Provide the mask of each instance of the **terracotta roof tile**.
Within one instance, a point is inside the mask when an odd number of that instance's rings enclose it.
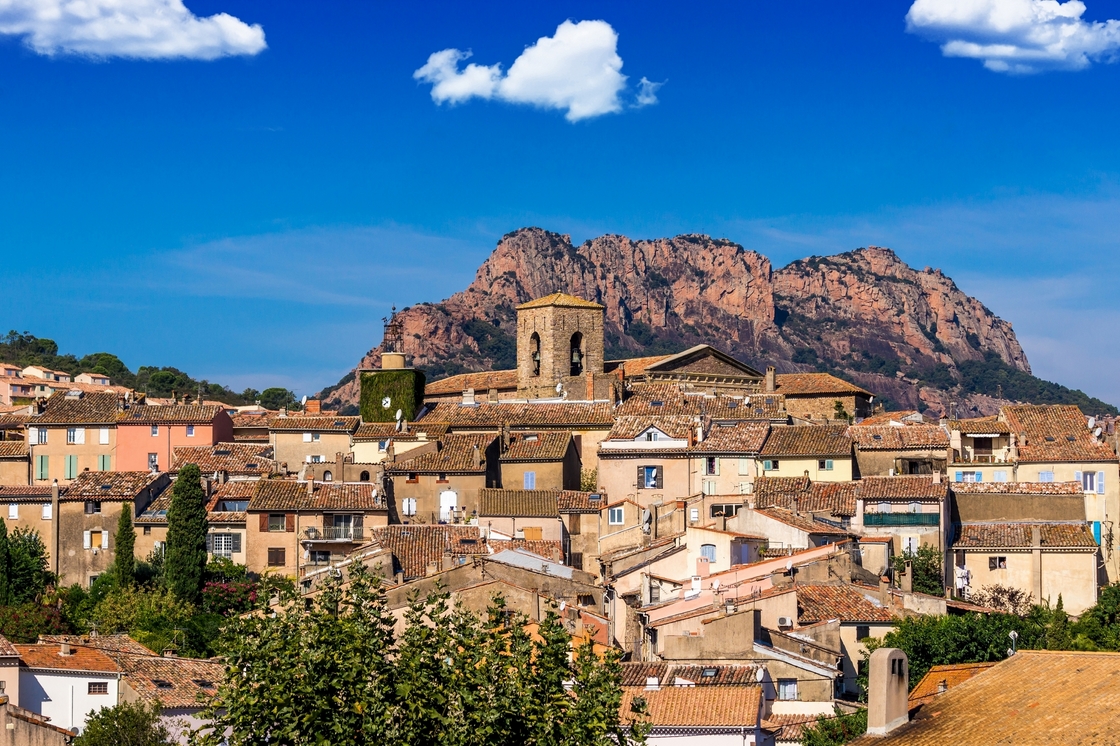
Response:
[[[518,376],[516,370],[502,370],[500,371],[473,372],[456,375],[425,384],[425,396],[436,396],[453,394],[457,395],[468,389],[473,389],[478,393],[485,393],[492,389],[509,392],[518,388]]]
[[[634,385],[632,392],[619,406],[616,412],[616,416],[682,416],[697,415],[701,413],[701,396],[697,395],[686,396],[681,390],[679,384],[661,383]]]
[[[796,496],[800,499],[808,497],[811,491],[812,483],[808,477],[781,477],[759,476],[754,480],[754,493],[757,507],[764,508],[777,506],[789,509],[792,505],[792,497]]]
[[[661,686],[688,686],[684,682],[677,683],[678,678],[697,686],[724,685],[757,686],[757,676],[760,666],[752,664],[681,664],[634,662],[622,663],[621,687],[645,687],[651,678],[655,678]]]
[[[1008,434],[1012,431],[1007,423],[999,421],[996,416],[950,421],[950,428],[957,430],[965,435],[995,435]]]
[[[775,731],[775,740],[780,741],[800,743],[802,739],[802,734],[807,727],[815,726],[819,720],[833,719],[834,715],[806,714],[772,714],[761,723],[764,729]]]
[[[1120,699],[1117,695],[1117,672],[1120,668],[1120,654],[1108,652],[1071,652],[1020,650],[1014,655],[950,689],[923,708],[908,722],[885,736],[864,736],[851,742],[851,746],[931,746],[965,742],[973,744],[1043,744],[1060,743],[1064,746],[1094,746],[1115,742],[1113,723],[1120,719]]]
[[[141,472],[88,472],[81,472],[67,488],[64,500],[84,500],[92,498],[122,498],[131,499],[137,496],[146,488],[167,476],[161,473]]]
[[[1094,548],[1098,546],[1088,523],[1027,522],[1015,523],[1001,522],[999,523],[965,523],[960,526],[953,547],[957,549],[980,548],[1028,548],[1033,546],[1033,534],[1035,528],[1039,529],[1041,548]]]
[[[982,662],[932,666],[910,693],[908,699],[910,708],[924,704],[943,692],[941,686],[943,682],[947,690],[952,688],[995,665],[995,662]]]
[[[761,686],[729,686],[697,687],[672,686],[650,691],[635,687],[628,687],[623,690],[619,716],[625,721],[633,718],[632,703],[635,698],[642,698],[646,701],[647,715],[641,716],[657,728],[702,727],[755,727],[759,722],[761,693]]]
[[[263,479],[256,482],[254,491],[247,508],[248,512],[267,511],[301,511],[306,509],[310,501],[310,497],[307,493],[307,483],[289,480],[273,479]]]
[[[350,483],[316,483],[314,496],[305,509],[316,511],[368,511],[385,509],[385,505],[380,495],[373,484],[365,483],[358,484]]]
[[[695,424],[693,416],[683,415],[643,415],[627,416],[623,415],[616,418],[614,425],[604,440],[633,440],[651,428],[655,428],[670,438],[681,440],[687,440]]]
[[[605,306],[573,295],[557,292],[516,306],[516,310],[520,310],[550,307],[562,307],[596,309],[603,310]]]
[[[788,396],[811,395],[850,395],[855,394],[871,396],[871,393],[855,385],[827,373],[796,373],[792,374],[776,374],[776,392]]]
[[[440,401],[426,407],[417,424],[444,423],[453,428],[484,428],[498,430],[505,424],[515,427],[559,428],[565,426],[584,426],[607,429],[613,424],[612,406],[607,402],[480,402],[474,405],[465,405],[452,401]]]
[[[11,459],[18,459],[27,458],[29,452],[28,445],[23,441],[0,441],[0,458]]]
[[[555,518],[559,516],[558,502],[561,491],[549,490],[487,489],[479,489],[479,515],[483,517],[548,517]]]
[[[361,423],[353,435],[354,442],[368,442],[386,440],[397,435],[397,422],[376,422],[372,423]]]
[[[60,655],[61,645],[55,644],[37,643],[28,645],[15,645],[23,665],[28,668],[105,673],[115,674],[119,672],[118,666],[104,652],[85,646],[72,646],[70,655]]]
[[[141,699],[147,702],[158,703],[163,709],[186,709],[203,707],[215,696],[224,676],[224,666],[218,661],[175,657],[171,658],[150,655],[140,656],[121,654],[112,656],[124,672],[124,678]]]
[[[392,525],[370,529],[372,541],[392,552],[406,580],[426,576],[429,563],[434,563],[441,568],[444,554],[488,554],[488,549],[477,526],[437,525]]]
[[[234,429],[245,428],[263,428],[267,430],[270,420],[279,413],[272,411],[261,412],[239,413],[231,415]]]
[[[5,657],[18,656],[19,652],[11,642],[1,635],[0,636],[0,656]]]
[[[932,476],[920,475],[900,475],[896,476],[876,476],[866,477],[856,482],[859,497],[867,500],[897,498],[945,500],[948,496],[950,484],[946,481],[935,483]]]
[[[30,416],[26,414],[0,414],[0,429],[18,429],[23,427],[28,423]]]
[[[133,405],[128,409],[117,414],[117,421],[119,425],[144,424],[211,424],[225,408],[219,405]]]
[[[894,618],[891,609],[881,605],[850,585],[801,585],[797,587],[798,624],[804,624],[838,619],[842,622],[889,622]]]
[[[115,659],[117,654],[146,655],[155,655],[155,652],[133,639],[126,634],[88,635],[43,635],[39,637],[40,642],[56,644],[67,642],[98,650]]]
[[[492,551],[496,553],[507,549],[527,551],[558,563],[563,562],[563,547],[561,542],[557,540],[528,540],[516,539],[504,540],[492,539],[489,544]]]
[[[760,455],[771,457],[824,456],[840,457],[852,456],[852,441],[847,435],[845,426],[828,426],[805,425],[803,426],[785,426],[772,428]]]
[[[208,516],[208,521],[213,524],[245,523],[247,512],[243,511],[219,509],[227,507],[227,503],[234,502],[248,502],[254,494],[256,487],[256,481],[234,481],[215,485],[211,499],[207,506]]]
[[[21,502],[30,502],[39,503],[51,501],[51,486],[45,485],[24,486],[8,485],[0,485],[0,503]],[[65,495],[66,487],[60,487],[60,494]]]
[[[501,456],[501,461],[506,462],[533,461],[561,461],[567,455],[572,439],[570,432],[564,431],[541,431],[532,433],[515,433],[511,436],[508,449]]]
[[[850,517],[855,515],[857,499],[860,491],[860,482],[817,482],[812,484],[809,498],[799,501],[799,510],[810,512],[828,512],[835,516],[843,516]]]
[[[656,355],[619,360],[605,361],[604,366],[605,372],[609,372],[620,371],[624,378],[629,378],[643,375],[648,367],[672,357],[672,355]]]
[[[115,424],[118,414],[116,394],[108,393],[87,394],[79,398],[67,396],[63,391],[52,395],[47,399],[45,410],[40,414],[30,417],[27,424],[31,426],[48,425],[108,425]]]
[[[744,422],[729,424],[713,424],[709,429],[704,441],[693,446],[691,450],[698,453],[758,454],[766,441],[770,428],[767,422]]]
[[[170,471],[177,472],[187,464],[196,464],[205,475],[223,471],[231,475],[246,476],[264,476],[277,472],[277,465],[273,458],[273,446],[264,444],[230,443],[221,443],[211,446],[175,447],[174,452],[174,460]]]
[[[811,534],[824,534],[842,536],[847,536],[848,532],[843,529],[832,526],[805,515],[798,515],[788,510],[776,507],[756,509],[759,514]]]
[[[848,434],[856,443],[861,451],[921,449],[948,449],[949,441],[948,435],[939,425],[869,426],[862,424],[848,428]]]
[[[950,485],[954,493],[965,494],[998,494],[1021,495],[1081,495],[1085,492],[1081,482],[1071,481],[1064,482],[954,482]]]
[[[598,514],[602,508],[608,504],[608,497],[606,493],[598,492],[560,491],[558,499],[558,509],[559,513],[578,514]],[[592,500],[592,496],[597,496],[599,500]]]
[[[739,421],[750,420],[770,420],[783,421],[788,419],[784,396],[776,393],[763,393],[741,397],[724,396],[706,397],[702,400],[703,413],[715,420]]]
[[[307,416],[297,414],[293,415],[273,417],[269,423],[269,430],[274,431],[303,431],[342,432],[353,433],[360,424],[360,417],[354,416],[323,415],[319,416]]]
[[[1019,405],[1002,408],[1002,413],[1013,433],[1019,435],[1019,462],[1074,462],[1117,461],[1117,454],[1106,444],[1095,441],[1087,425],[1087,420],[1078,407],[1071,405]]]
[[[885,412],[881,412],[863,419],[854,425],[855,427],[866,426],[881,426],[890,425],[893,423],[901,423],[906,424],[903,418],[913,418],[920,417],[920,413],[915,410],[901,410],[903,411]]]
[[[487,469],[486,458],[488,449],[497,437],[492,434],[454,434],[445,436],[439,442],[438,450],[421,454],[415,457],[395,462],[388,462],[383,466],[386,474],[414,473],[484,473]],[[474,464],[476,448],[479,459],[479,465]]]

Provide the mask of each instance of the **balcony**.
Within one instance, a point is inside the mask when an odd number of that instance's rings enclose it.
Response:
[[[939,525],[940,514],[936,513],[864,513],[864,526],[935,526]]]
[[[307,539],[314,542],[364,542],[364,531],[363,527],[339,526],[328,526],[323,528],[311,527],[305,530]]]

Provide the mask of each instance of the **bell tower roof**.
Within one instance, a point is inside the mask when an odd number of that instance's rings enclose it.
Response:
[[[522,304],[516,307],[518,311],[523,310],[550,307],[560,307],[594,309],[604,309],[603,305],[564,293],[558,292]]]

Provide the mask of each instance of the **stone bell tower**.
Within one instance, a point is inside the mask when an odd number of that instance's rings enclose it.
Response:
[[[609,399],[614,376],[604,376],[604,309],[602,305],[563,293],[556,293],[518,306],[517,351],[518,396],[528,398],[565,398],[569,400]]]

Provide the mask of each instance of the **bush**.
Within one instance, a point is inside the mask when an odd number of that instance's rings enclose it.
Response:
[[[915,552],[909,552],[894,557],[894,568],[897,575],[905,571],[905,562],[910,561],[913,575],[912,580],[912,590],[917,592],[940,596],[944,594],[942,559],[936,548],[928,545],[923,545]]]
[[[207,612],[227,616],[243,613],[251,610],[256,606],[258,598],[258,588],[257,583],[248,581],[233,581],[229,582],[207,582],[202,591],[202,609]]]
[[[81,735],[73,741],[73,746],[161,746],[174,743],[170,733],[162,721],[159,704],[146,705],[140,702],[130,703],[125,702],[112,707],[105,707],[90,716]]]
[[[0,606],[0,635],[13,642],[22,643],[35,643],[40,635],[65,634],[69,629],[58,608],[44,605],[33,601],[18,605]]]

